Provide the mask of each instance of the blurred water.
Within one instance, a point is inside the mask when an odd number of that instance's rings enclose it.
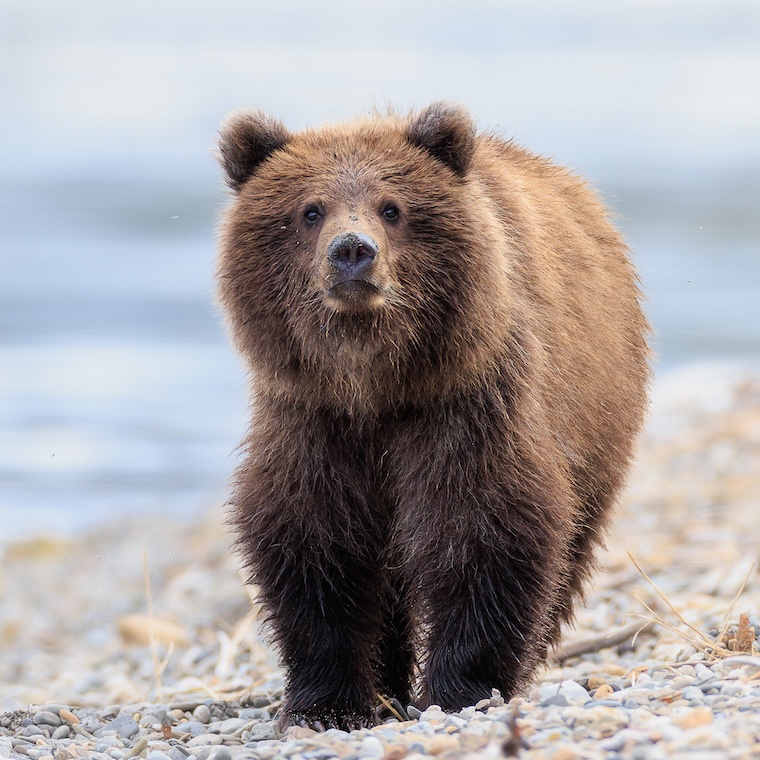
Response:
[[[0,223],[4,232],[0,308],[0,522],[7,534],[75,529],[93,520],[136,511],[197,515],[198,510],[223,501],[223,486],[233,464],[232,452],[245,421],[243,374],[224,339],[211,294],[213,247],[211,216],[217,197],[191,197],[181,184],[159,188],[66,185],[56,188],[1,188]]]
[[[393,102],[404,108],[442,97],[466,102],[485,127],[497,127],[589,176],[613,208],[637,258],[655,327],[660,368],[718,358],[752,360],[760,357],[760,51],[760,6],[753,0],[652,3],[544,0],[526,5],[474,0],[462,15],[460,3],[385,3],[382,9],[335,0],[317,4],[140,0],[118,6],[87,0],[5,0],[0,10],[0,530],[7,536],[45,529],[70,531],[109,515],[139,511],[189,515],[221,501],[245,421],[244,376],[224,337],[213,303],[214,220],[225,199],[211,152],[217,122],[228,109],[242,104],[266,107],[295,128]]]

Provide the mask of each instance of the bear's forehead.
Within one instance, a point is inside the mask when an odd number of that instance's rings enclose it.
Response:
[[[376,182],[396,182],[425,168],[419,149],[414,148],[399,130],[346,129],[342,130],[324,129],[297,133],[283,150],[280,169],[298,175],[303,179],[319,180],[326,183],[337,182],[342,185],[355,183],[362,186]]]
[[[408,144],[407,133],[400,125],[388,120],[371,120],[306,129],[292,134],[290,143],[308,150],[317,151],[334,148],[342,151],[363,150],[383,152],[388,149]]]
[[[441,164],[422,149],[411,144],[406,130],[401,125],[368,123],[364,124],[321,128],[292,133],[287,143],[267,160],[257,173],[257,180],[251,189],[263,197],[278,197],[280,201],[299,205],[305,202],[366,202],[374,204],[405,198],[437,197],[451,190],[451,179]]]

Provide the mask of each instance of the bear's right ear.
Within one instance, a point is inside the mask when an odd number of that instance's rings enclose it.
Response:
[[[247,109],[237,109],[229,114],[222,123],[220,130],[219,148],[221,153],[220,162],[227,176],[227,181],[233,191],[238,192],[260,164],[276,150],[283,147],[291,137],[283,123],[259,110]]]
[[[414,117],[409,126],[408,138],[411,143],[426,150],[434,157],[454,171],[461,178],[467,173],[475,146],[476,131],[472,118],[465,108],[443,102],[435,102]]]

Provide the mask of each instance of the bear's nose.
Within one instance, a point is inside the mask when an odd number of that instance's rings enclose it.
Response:
[[[345,232],[336,236],[329,244],[327,254],[329,262],[347,278],[359,278],[371,268],[378,251],[377,245],[371,237],[363,233]]]

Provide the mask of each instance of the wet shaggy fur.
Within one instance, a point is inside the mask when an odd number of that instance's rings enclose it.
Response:
[[[473,704],[497,688],[508,698],[523,687],[572,613],[627,467],[646,404],[647,328],[627,250],[595,196],[568,172],[494,135],[478,134],[466,110],[440,103],[407,117],[391,114],[291,134],[279,121],[254,110],[235,111],[222,126],[219,155],[234,197],[220,228],[219,293],[234,341],[252,373],[252,426],[232,497],[242,554],[256,583],[286,670],[286,692],[281,724],[350,728],[371,723],[379,695],[454,710]]]

